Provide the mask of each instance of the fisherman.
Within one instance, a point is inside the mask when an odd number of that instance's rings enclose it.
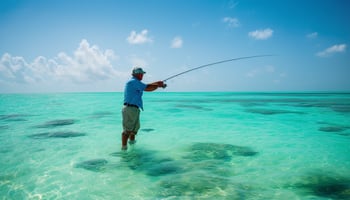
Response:
[[[143,103],[142,99],[143,91],[153,91],[160,87],[165,88],[166,84],[162,81],[158,81],[153,83],[147,84],[141,82],[143,76],[146,72],[140,67],[135,67],[132,71],[132,78],[126,83],[124,91],[124,106],[122,110],[122,121],[123,125],[122,140],[122,150],[127,150],[127,144],[129,139],[129,144],[135,144],[135,137],[140,127],[140,118],[139,120],[140,113],[140,109],[143,110]]]

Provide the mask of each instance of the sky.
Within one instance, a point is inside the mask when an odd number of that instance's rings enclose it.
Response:
[[[167,81],[168,88],[159,91],[181,92],[209,91],[259,92],[324,91],[350,91],[350,57],[349,53],[350,37],[350,1],[346,0],[168,0],[0,0],[0,93],[45,93],[68,92],[123,92],[125,82],[130,79],[132,67],[141,66],[146,72],[143,82],[147,83],[162,80],[192,68],[228,59],[259,55],[273,55],[273,56],[244,59],[215,65],[181,75]]]

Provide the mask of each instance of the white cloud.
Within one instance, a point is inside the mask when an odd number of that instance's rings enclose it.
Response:
[[[17,80],[17,82],[23,83],[29,81],[30,79],[25,76],[26,74],[30,73],[30,65],[25,61],[23,57],[14,56],[16,57],[14,57],[7,53],[6,53],[2,56],[0,64],[0,78],[1,80],[6,81]]]
[[[310,39],[314,39],[318,37],[318,33],[317,32],[313,32],[313,33],[308,34],[306,37]]]
[[[320,57],[326,57],[331,55],[335,53],[339,53],[347,51],[346,50],[347,45],[345,44],[337,44],[339,45],[334,45],[328,48],[323,51],[317,53],[316,55]]]
[[[7,53],[2,56],[0,64],[0,81],[22,83],[46,82],[59,81],[71,81],[81,83],[92,81],[111,79],[122,75],[112,66],[111,61],[117,58],[112,50],[107,50],[103,51],[95,45],[90,45],[87,40],[82,40],[78,48],[77,48],[72,56],[70,56],[63,52],[59,53],[54,59],[48,59],[42,56],[37,57],[30,63],[26,62],[23,57],[12,56]]]
[[[239,27],[240,24],[238,19],[237,18],[225,17],[224,19],[223,17],[223,22],[227,24],[228,24],[229,27],[234,27],[232,28]]]
[[[183,41],[181,37],[176,37],[172,40],[171,47],[172,48],[181,48],[183,44]]]
[[[265,40],[271,37],[272,37],[273,33],[273,30],[269,28],[262,30],[257,30],[249,32],[248,35],[253,38],[257,40]]]
[[[136,33],[136,31],[131,31],[130,35],[127,37],[127,41],[131,44],[136,44],[151,43],[152,41],[153,40],[149,37],[148,36],[148,31],[149,30],[145,29],[140,32],[142,33]]]

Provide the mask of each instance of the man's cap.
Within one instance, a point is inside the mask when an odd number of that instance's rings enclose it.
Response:
[[[133,76],[135,74],[145,74],[146,72],[140,67],[134,67],[132,71]]]

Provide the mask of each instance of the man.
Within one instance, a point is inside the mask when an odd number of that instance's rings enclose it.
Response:
[[[122,110],[122,121],[123,125],[122,140],[122,150],[127,150],[127,145],[128,139],[130,144],[135,144],[135,137],[140,127],[140,121],[139,117],[141,108],[143,111],[143,103],[142,99],[143,91],[153,91],[160,87],[165,88],[166,86],[163,81],[159,81],[149,84],[142,83],[143,76],[146,72],[140,67],[135,67],[132,71],[132,78],[126,83],[124,91],[124,106]]]

